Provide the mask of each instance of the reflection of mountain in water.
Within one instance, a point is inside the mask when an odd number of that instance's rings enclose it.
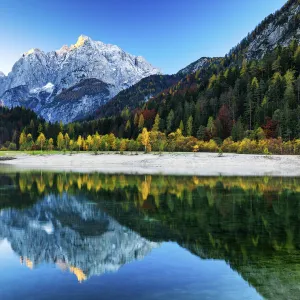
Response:
[[[149,241],[127,228],[122,226],[112,218],[99,210],[96,206],[82,199],[64,194],[57,196],[50,194],[30,208],[22,210],[12,209],[5,209],[0,212],[0,238],[6,238],[11,244],[12,248],[21,258],[21,263],[25,263],[30,268],[43,262],[56,263],[61,269],[68,269],[75,274],[80,281],[95,275],[117,271],[121,266],[134,260],[143,258],[158,244]]]
[[[68,268],[82,278],[117,268],[125,262],[145,255],[161,241],[172,241],[177,243],[203,259],[220,259],[225,261],[264,297],[268,299],[300,299],[300,182],[300,178],[242,178],[227,177],[223,178],[156,176],[132,176],[95,174],[32,172],[0,175],[0,185],[5,187],[0,193],[0,208],[4,209],[2,215],[0,210],[0,236],[9,238],[16,252],[23,256],[23,262],[30,267],[42,261],[55,262],[64,268]],[[5,208],[12,206],[24,210],[20,211]],[[88,199],[96,204],[89,204],[83,199]],[[40,240],[47,246],[40,247]],[[118,245],[112,250],[112,244]],[[37,204],[40,198],[45,199]],[[39,250],[31,253],[35,248]],[[52,196],[56,194],[64,196]],[[24,239],[26,247],[22,243]]]

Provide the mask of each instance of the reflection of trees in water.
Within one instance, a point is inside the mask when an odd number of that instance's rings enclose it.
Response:
[[[156,241],[173,240],[202,258],[224,259],[263,295],[269,298],[293,298],[298,293],[297,288],[300,277],[299,253],[300,243],[299,229],[300,221],[300,178],[218,178],[155,176],[133,176],[67,173],[62,174],[42,173],[21,173],[17,175],[8,175],[12,183],[16,185],[15,193],[26,195],[31,199],[30,204],[41,196],[51,193],[62,194],[65,190],[71,195],[83,194],[123,225],[125,225],[148,239]],[[1,201],[3,206],[8,204]]]

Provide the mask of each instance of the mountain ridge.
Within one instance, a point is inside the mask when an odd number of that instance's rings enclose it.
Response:
[[[122,90],[131,86],[145,77],[156,74],[160,74],[159,69],[155,68],[142,57],[129,54],[116,45],[107,44],[98,41],[94,41],[89,37],[81,35],[75,44],[70,46],[64,46],[59,50],[47,52],[34,48],[23,54],[22,56],[14,65],[11,72],[6,76],[0,75],[0,97],[6,106],[10,107],[21,105],[30,108],[49,121],[61,121],[61,115],[56,116],[55,106],[49,106],[47,111],[43,110],[43,101],[36,95],[37,89],[42,89],[50,85],[54,87],[52,93],[45,101],[47,104],[52,103],[55,97],[65,90],[79,83],[81,80],[94,78],[103,81],[109,88],[109,94],[105,93],[105,97],[101,97],[101,94],[96,98],[83,97],[71,105],[71,109],[75,109],[80,112],[80,106],[95,104],[101,105]],[[26,92],[22,97],[22,104],[20,101],[14,102],[14,89],[23,86],[27,88]],[[72,117],[67,116],[62,120],[65,122],[73,121],[78,116],[73,114]]]

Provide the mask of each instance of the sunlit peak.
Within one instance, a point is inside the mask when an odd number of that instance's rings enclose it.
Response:
[[[23,54],[26,56],[27,56],[36,52],[38,52],[42,51],[37,48],[33,48]]]
[[[74,44],[74,48],[78,48],[84,45],[86,41],[90,40],[90,38],[86,36],[82,35],[80,35],[75,45]]]

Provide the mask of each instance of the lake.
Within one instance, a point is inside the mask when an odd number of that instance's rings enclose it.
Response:
[[[300,178],[249,177],[195,177],[118,175],[69,173],[10,171],[3,169],[0,175],[0,299],[224,299],[300,299]]]

